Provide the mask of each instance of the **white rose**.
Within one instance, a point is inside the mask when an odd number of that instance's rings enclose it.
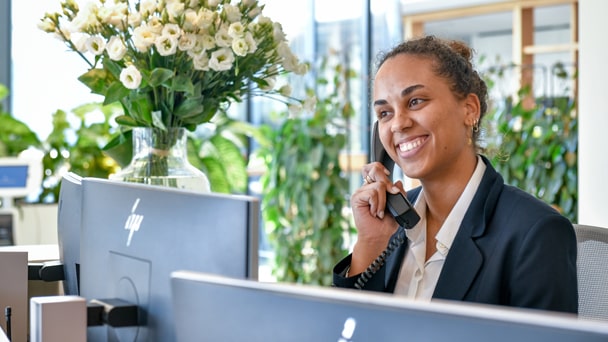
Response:
[[[215,48],[216,46],[216,41],[213,36],[209,35],[210,34],[206,34],[198,37],[198,41],[201,45],[203,50],[210,50]]]
[[[274,22],[273,25],[273,37],[276,42],[281,42],[286,41],[286,37],[282,28],[281,24],[277,22]]]
[[[128,7],[126,3],[118,3],[108,7],[100,8],[99,12],[99,16],[101,17],[103,22],[107,23],[116,27],[120,29],[124,29],[124,24],[127,20]],[[101,13],[104,12],[104,14]]]
[[[179,38],[178,45],[178,49],[182,51],[189,51],[193,49],[195,47],[197,38],[195,34],[191,33],[188,33],[183,35]]]
[[[279,93],[284,96],[287,97],[291,96],[292,91],[292,87],[288,84],[284,84],[279,90]]]
[[[106,47],[106,50],[110,59],[117,61],[122,59],[126,53],[127,51],[126,47],[122,40],[119,36],[112,36],[109,41]]]
[[[260,7],[255,7],[257,8],[254,8],[248,12],[248,15],[250,19],[254,19],[255,18],[262,13],[262,11]]]
[[[274,77],[268,77],[263,80],[267,83],[265,85],[261,85],[260,88],[261,89],[264,91],[270,91],[274,89],[276,82],[276,78]]]
[[[202,29],[207,29],[212,26],[215,21],[216,16],[216,12],[211,11],[207,9],[202,9],[199,13],[200,18],[199,25]]]
[[[236,22],[241,20],[242,15],[238,7],[233,5],[227,4],[223,6],[223,10],[226,15],[227,20],[232,23],[232,22]]]
[[[185,8],[185,4],[179,1],[169,1],[166,6],[166,10],[169,15],[170,19],[174,19],[179,17],[183,13]]]
[[[134,27],[140,26],[142,21],[142,17],[140,13],[136,12],[131,12],[128,17],[128,22],[129,26]]]
[[[128,89],[137,89],[141,83],[142,76],[138,69],[133,65],[129,65],[121,71],[120,76],[120,80],[123,85]]]
[[[37,25],[38,29],[40,29],[48,33],[51,33],[55,32],[56,28],[57,28],[55,24],[50,20],[48,19],[44,19],[46,20],[40,21]]]
[[[294,72],[294,73],[299,70],[299,66],[300,64],[298,58],[294,55],[292,53],[292,55],[285,57],[282,62],[284,69],[290,72]]]
[[[265,24],[272,24],[272,20],[268,17],[261,15],[258,19],[258,24],[262,25]]]
[[[184,14],[184,18],[183,29],[187,31],[193,31],[197,29],[201,21],[201,17],[200,16],[197,12],[192,9],[187,9]]]
[[[245,56],[249,50],[246,40],[242,38],[238,38],[233,40],[232,45],[232,49],[235,54],[239,56]]]
[[[235,22],[231,24],[230,25],[228,29],[228,34],[233,38],[239,38],[243,36],[244,34],[245,29],[241,22]]]
[[[147,17],[148,16],[156,11],[158,5],[156,0],[143,0],[141,1],[140,2],[140,13],[143,17]]]
[[[221,48],[221,49],[214,51],[211,55],[209,62],[209,66],[212,70],[219,71],[223,71],[231,69],[233,65],[234,59],[234,55],[230,49],[225,48]]]
[[[70,37],[68,34],[69,39],[71,39],[75,46],[76,50],[82,53],[86,52],[87,50],[87,41],[89,37],[87,34],[79,33],[75,33]]]
[[[205,71],[209,70],[209,60],[206,54],[206,53],[203,52],[193,58],[193,63],[194,69],[198,70]]]
[[[221,0],[209,0],[208,2],[208,6],[212,8],[213,8],[217,7],[220,1]]]
[[[163,28],[161,32],[162,37],[163,36],[167,36],[173,38],[179,38],[181,31],[180,27],[176,24],[166,24]]]
[[[281,42],[277,47],[277,51],[282,60],[282,64],[285,70],[296,73],[296,74],[301,75],[305,74],[308,70],[308,65],[299,62],[299,58],[295,55],[294,55],[292,51],[286,42]]]
[[[162,33],[162,29],[164,28],[164,25],[160,18],[156,17],[150,17],[145,25],[149,28],[148,29],[154,33],[154,34],[159,35]]]
[[[161,56],[167,56],[175,54],[177,50],[178,42],[177,38],[170,36],[161,35],[163,36],[158,37],[155,42],[155,46]]]
[[[253,36],[250,31],[245,34],[245,41],[246,41],[249,48],[249,53],[253,53],[257,50],[258,46],[257,43],[253,37]]]
[[[95,55],[100,55],[104,52],[106,44],[105,40],[100,36],[93,36],[88,38],[86,42],[86,46],[88,51]]]
[[[132,39],[134,44],[136,48],[139,52],[147,52],[150,46],[155,42],[157,35],[152,31],[150,29],[147,25],[143,25],[135,28],[133,34]]]
[[[230,47],[232,43],[232,37],[228,34],[228,30],[224,27],[222,27],[216,32],[215,37],[215,39],[217,46],[222,47]]]
[[[72,27],[69,29],[75,32],[85,32],[88,28],[100,26],[97,17],[98,8],[96,4],[90,2],[86,2],[80,9],[80,10],[71,22]]]

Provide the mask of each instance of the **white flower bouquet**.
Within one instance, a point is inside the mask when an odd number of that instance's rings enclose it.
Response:
[[[98,0],[85,3],[81,6],[74,0],[61,1],[61,12],[45,14],[38,27],[55,35],[88,63],[89,70],[78,78],[95,93],[103,96],[105,105],[119,100],[125,112],[115,120],[122,126],[164,128],[181,127],[193,130],[200,124],[210,121],[218,110],[223,110],[233,101],[240,102],[245,94],[269,96],[290,105],[290,111],[314,107],[314,99],[303,101],[291,97],[289,85],[275,89],[276,78],[282,74],[293,73],[301,75],[308,71],[307,65],[300,62],[290,49],[281,25],[262,15],[263,7],[255,0],[232,1],[228,0]]]

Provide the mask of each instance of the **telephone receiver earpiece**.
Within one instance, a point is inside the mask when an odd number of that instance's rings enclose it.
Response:
[[[387,206],[388,210],[391,214],[402,227],[409,229],[415,226],[418,222],[421,219],[407,198],[401,193],[394,194],[387,192]],[[389,177],[392,177],[395,163],[389,156],[382,144],[380,140],[378,126],[378,121],[376,121],[373,126],[371,146],[372,160],[381,162],[391,173]]]

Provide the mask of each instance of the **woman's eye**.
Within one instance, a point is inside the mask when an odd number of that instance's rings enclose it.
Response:
[[[390,113],[389,111],[383,110],[382,111],[378,111],[377,114],[378,119],[383,118],[389,115]]]
[[[409,104],[410,104],[410,107],[412,107],[420,104],[424,102],[424,100],[420,98],[415,98],[411,100]]]

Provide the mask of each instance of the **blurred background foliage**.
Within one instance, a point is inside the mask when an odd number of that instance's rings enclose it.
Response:
[[[495,100],[486,120],[485,147],[495,168],[501,173],[507,183],[518,187],[528,192],[554,207],[573,222],[577,223],[578,195],[577,189],[578,175],[578,120],[574,90],[567,87],[541,97],[536,97],[531,106],[527,105],[526,99],[533,95],[530,87],[521,87],[515,95]],[[484,75],[490,88],[494,87],[504,79],[504,70],[513,66],[492,68]],[[551,73],[556,80],[567,81],[577,77],[576,71],[569,72],[565,66],[559,63],[553,66]]]
[[[312,284],[328,286],[332,283],[332,269],[335,262],[348,254],[348,236],[355,233],[349,210],[349,180],[340,167],[339,157],[346,145],[346,122],[354,113],[347,95],[349,82],[355,75],[353,71],[343,68],[339,62],[331,63],[329,59],[323,59],[317,69],[317,87],[314,91],[318,101],[314,115],[303,117],[288,117],[287,112],[281,115],[282,120],[277,124],[266,125],[261,128],[267,138],[258,154],[263,158],[266,170],[261,179],[263,191],[262,196],[262,214],[266,231],[275,253],[273,274],[278,281]]]

